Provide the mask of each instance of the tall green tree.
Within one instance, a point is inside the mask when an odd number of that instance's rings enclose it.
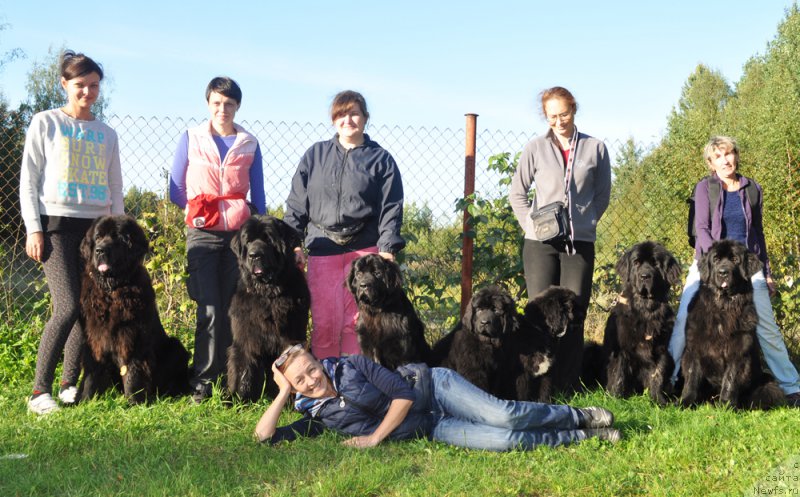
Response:
[[[764,189],[764,221],[767,244],[773,259],[788,254],[800,255],[800,169],[800,10],[794,5],[779,26],[777,35],[768,45],[765,54],[751,58],[746,65],[735,96],[728,107],[725,117],[726,128],[738,139],[741,150],[742,172],[756,179]]]

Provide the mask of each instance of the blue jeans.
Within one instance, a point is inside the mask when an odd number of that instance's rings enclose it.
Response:
[[[538,445],[556,446],[586,439],[587,435],[583,430],[577,429],[579,420],[577,410],[567,405],[554,405],[531,402],[501,400],[473,385],[453,370],[442,368],[432,368],[432,408],[434,415],[434,426],[431,439],[457,446],[496,451],[504,451],[517,448],[531,449]]]
[[[791,361],[781,332],[776,323],[763,270],[750,277],[753,288],[753,297],[758,319],[756,332],[758,341],[768,367],[776,379],[780,387],[787,395],[800,391],[800,376]],[[700,275],[696,259],[689,270],[681,298],[669,346],[669,351],[675,362],[675,367],[672,377],[673,384],[677,379],[680,367],[680,360],[685,347],[685,330],[689,304],[700,287]]]

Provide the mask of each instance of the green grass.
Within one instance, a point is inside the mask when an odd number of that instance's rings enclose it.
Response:
[[[119,395],[111,395],[40,418],[27,413],[24,401],[28,386],[23,380],[0,392],[0,496],[33,495],[57,495],[304,496],[427,496],[498,495],[521,496],[577,495],[759,495],[753,488],[758,480],[779,473],[775,468],[790,461],[784,472],[785,496],[800,489],[800,471],[791,460],[800,454],[800,410],[780,409],[770,412],[739,412],[707,406],[692,410],[654,407],[645,396],[621,401],[595,391],[570,400],[576,406],[598,404],[612,409],[626,438],[617,446],[592,440],[573,446],[524,452],[495,453],[460,449],[422,440],[385,444],[363,451],[343,447],[335,434],[271,447],[253,442],[251,431],[267,403],[229,408],[214,400],[197,407],[187,398],[160,401],[148,406],[128,406]],[[296,415],[287,411],[283,421],[290,421]]]

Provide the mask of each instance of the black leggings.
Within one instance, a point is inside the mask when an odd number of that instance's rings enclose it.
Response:
[[[572,255],[568,254],[564,244],[554,244],[525,239],[523,249],[523,259],[525,278],[529,299],[552,286],[563,286],[575,292],[578,297],[578,302],[583,315],[588,307],[591,293],[595,254],[594,242],[574,241],[576,253]]]
[[[58,231],[44,234],[45,241],[43,265],[51,300],[52,314],[44,328],[38,350],[34,383],[34,391],[51,393],[56,368],[63,350],[64,358],[62,383],[76,384],[80,373],[81,353],[84,341],[83,332],[78,321],[80,308],[79,304],[82,267],[79,254],[80,243],[83,237],[81,233]]]

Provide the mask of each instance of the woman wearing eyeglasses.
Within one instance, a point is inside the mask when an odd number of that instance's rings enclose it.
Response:
[[[615,419],[610,411],[597,407],[577,409],[569,406],[500,400],[474,386],[453,370],[415,365],[398,368],[404,375],[389,370],[361,355],[324,359],[321,363],[298,344],[286,350],[272,366],[273,378],[281,390],[254,428],[257,441],[273,443],[295,440],[299,436],[317,436],[327,428],[351,437],[343,442],[347,446],[362,448],[375,446],[385,439],[400,440],[425,437],[457,446],[497,451],[503,451],[517,448],[527,450],[539,445],[557,446],[577,442],[594,437],[614,443],[622,439],[620,431],[610,427]],[[287,426],[277,427],[280,415],[292,392],[296,394],[294,407],[304,415],[301,419]]]
[[[610,159],[603,141],[578,131],[574,121],[578,105],[573,95],[562,86],[545,89],[540,95],[542,111],[549,127],[546,133],[533,139],[524,147],[511,184],[509,199],[516,217],[524,232],[523,261],[526,284],[529,299],[551,286],[563,286],[577,293],[578,301],[573,327],[561,341],[574,353],[568,366],[566,390],[577,386],[583,343],[583,322],[589,304],[595,255],[596,226],[609,204],[611,181]],[[532,201],[529,197],[530,188],[535,188],[535,195]]]

